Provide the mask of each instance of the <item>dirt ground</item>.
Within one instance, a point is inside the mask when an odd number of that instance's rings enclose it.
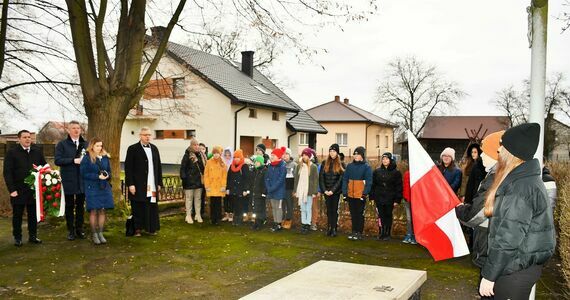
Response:
[[[162,229],[157,237],[125,238],[123,221],[118,220],[112,221],[106,230],[108,245],[94,246],[87,240],[66,241],[65,222],[59,218],[39,227],[39,237],[45,241],[42,245],[33,245],[26,243],[20,248],[13,247],[12,243],[10,218],[0,218],[0,299],[56,298],[79,299],[184,299],[192,298],[209,299],[236,299],[322,259],[412,269],[427,270],[428,278],[422,289],[422,299],[477,299],[478,269],[473,266],[467,257],[435,263],[423,247],[403,244],[399,239],[386,242],[379,242],[370,237],[360,242],[348,241],[344,235],[334,238],[325,237],[323,232],[312,232],[308,235],[301,235],[295,230],[272,233],[266,228],[260,231],[253,232],[247,226],[235,227],[228,224],[213,226],[205,223],[190,225],[183,222],[183,216],[179,214],[161,218]],[[559,299],[564,298],[557,260],[553,259],[549,263],[539,283],[537,299]]]

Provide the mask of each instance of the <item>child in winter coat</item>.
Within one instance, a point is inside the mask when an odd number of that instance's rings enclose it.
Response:
[[[302,226],[301,231],[304,235],[309,232],[311,224],[312,208],[313,199],[318,192],[318,170],[316,165],[310,160],[313,153],[313,150],[309,148],[305,148],[302,152],[301,158],[295,170],[294,191],[293,196],[296,197],[301,208],[301,220]]]
[[[327,211],[328,227],[327,236],[336,237],[337,233],[339,202],[342,189],[342,183],[344,168],[339,156],[339,144],[334,144],[329,147],[329,155],[326,160],[321,166],[319,174],[319,184],[321,193],[324,194]]]
[[[254,161],[254,168],[250,175],[250,190],[252,195],[253,201],[253,213],[254,223],[252,229],[257,230],[265,223],[266,217],[266,194],[265,177],[267,172],[267,168],[265,164],[265,158],[261,155],[256,155]]]
[[[231,202],[229,197],[225,197],[223,200],[223,206],[224,216],[222,220],[223,221],[233,222],[233,203]],[[233,151],[231,147],[226,147],[223,151],[222,155],[222,159],[225,164],[226,168],[226,171],[229,171],[229,169],[233,162]]]
[[[440,156],[441,162],[438,166],[444,177],[454,192],[455,192],[457,195],[461,186],[462,178],[462,173],[460,169],[455,165],[455,149],[447,147],[442,152]]]
[[[394,206],[401,202],[402,194],[402,176],[396,165],[395,161],[391,153],[387,152],[382,155],[381,166],[374,171],[371,192],[371,198],[374,199],[380,221],[379,229],[380,233],[378,239],[381,240],[389,240],[392,224]]]
[[[349,206],[352,222],[352,232],[348,237],[349,240],[359,240],[363,239],[364,221],[364,214],[366,199],[367,196],[370,192],[372,184],[372,172],[371,168],[365,159],[365,148],[361,146],[355,149],[353,154],[354,158],[353,162],[348,165],[343,176],[343,194],[347,199]]]
[[[221,217],[221,209],[222,199],[226,194],[227,172],[226,166],[221,157],[222,148],[218,146],[215,146],[212,151],[213,157],[207,161],[204,174],[204,184],[207,196],[210,198],[210,212],[212,225],[218,225]]]
[[[273,150],[271,156],[271,162],[269,165],[265,180],[267,192],[267,197],[271,203],[274,222],[272,229],[273,232],[281,231],[282,227],[281,223],[282,221],[282,202],[285,196],[285,185],[286,171],[285,162],[281,159],[286,150],[286,147],[282,147]]]
[[[227,187],[227,197],[232,204],[234,211],[233,225],[239,225],[242,223],[242,213],[247,211],[248,204],[247,199],[250,192],[249,185],[249,167],[245,163],[243,152],[240,148],[234,152],[233,161],[228,171],[226,189]]]
[[[286,178],[286,190],[283,208],[284,219],[283,224],[283,229],[290,229],[293,217],[293,211],[294,207],[293,202],[294,176],[295,178],[294,173],[297,163],[292,157],[291,149],[287,148],[286,152],[283,156],[283,160],[285,161],[287,173]]]

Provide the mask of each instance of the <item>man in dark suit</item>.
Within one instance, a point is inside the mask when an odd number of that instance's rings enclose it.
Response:
[[[18,247],[22,246],[22,222],[24,209],[27,209],[27,215],[29,238],[30,243],[40,244],[42,241],[37,238],[37,221],[36,216],[35,193],[23,180],[29,175],[33,165],[45,165],[46,161],[42,152],[39,148],[32,144],[31,132],[22,129],[18,134],[19,144],[8,150],[5,156],[3,174],[10,196],[13,213],[12,226],[13,224],[13,234],[15,241],[14,245]]]
[[[125,181],[129,191],[129,196],[135,228],[135,236],[141,236],[142,229],[151,235],[155,235],[160,228],[158,209],[158,202],[159,194],[162,184],[162,172],[160,156],[157,147],[150,143],[151,137],[151,131],[147,126],[140,129],[140,141],[130,146],[127,151],[125,162]]]
[[[85,199],[79,167],[82,158],[82,154],[86,151],[88,144],[81,135],[81,127],[79,121],[72,121],[67,125],[68,137],[57,144],[55,150],[55,164],[60,167],[61,176],[65,198],[65,214],[68,232],[67,239],[71,241],[78,237],[84,240],[85,236],[83,229],[84,217],[84,207]]]

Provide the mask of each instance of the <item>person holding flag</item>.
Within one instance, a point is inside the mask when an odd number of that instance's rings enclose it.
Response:
[[[502,137],[497,168],[494,181],[487,194],[484,211],[486,216],[490,218],[488,244],[488,256],[481,273],[482,277],[479,290],[480,294],[488,297],[492,296],[496,299],[528,299],[532,288],[540,277],[543,265],[553,254],[555,249],[555,232],[552,212],[544,185],[541,179],[541,170],[539,161],[533,158],[539,144],[540,136],[540,125],[536,123],[526,123],[514,127],[506,131]]]

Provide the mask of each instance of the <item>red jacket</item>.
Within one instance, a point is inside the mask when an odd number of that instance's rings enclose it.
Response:
[[[410,173],[411,172],[407,171],[404,173],[403,180],[403,197],[406,201],[410,202],[411,195],[410,178]]]

